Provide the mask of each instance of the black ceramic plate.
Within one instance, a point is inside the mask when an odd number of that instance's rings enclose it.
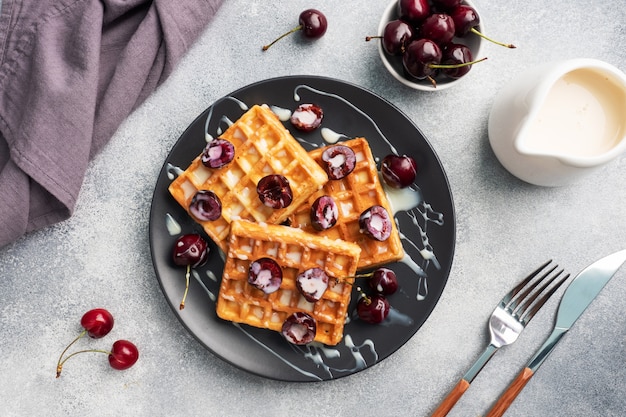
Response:
[[[168,302],[184,326],[208,349],[222,359],[246,371],[269,378],[288,381],[316,381],[333,379],[349,375],[374,365],[392,354],[410,339],[427,319],[442,294],[451,267],[455,243],[455,221],[452,197],[444,170],[433,149],[413,122],[387,101],[357,86],[333,79],[308,76],[295,76],[267,80],[243,88],[217,101],[197,118],[180,137],[164,164],[157,181],[150,216],[150,242],[153,261],[159,283]],[[179,169],[184,169],[206,146],[205,128],[210,137],[216,137],[253,104],[266,104],[279,113],[292,110],[302,103],[316,103],[324,110],[323,129],[305,134],[294,129],[287,120],[284,124],[307,150],[325,145],[329,135],[343,139],[362,136],[367,138],[377,160],[392,152],[414,156],[419,168],[413,194],[420,197],[418,204],[409,210],[398,211],[395,216],[402,234],[406,257],[404,261],[388,265],[396,272],[401,289],[388,298],[393,310],[381,325],[366,324],[352,313],[347,322],[342,343],[332,347],[320,345],[295,346],[285,341],[279,333],[224,321],[215,316],[215,300],[219,290],[223,259],[212,241],[208,263],[193,272],[185,310],[178,309],[185,286],[185,268],[175,266],[171,260],[172,243],[183,233],[204,232],[170,196],[167,189]],[[351,313],[358,297],[353,295]]]

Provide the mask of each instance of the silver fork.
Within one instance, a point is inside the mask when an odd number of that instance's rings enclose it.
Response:
[[[471,367],[434,412],[431,417],[445,417],[469,387],[476,376],[500,347],[511,344],[516,341],[522,331],[540,309],[569,276],[569,274],[563,275],[564,269],[555,272],[559,265],[549,266],[553,261],[549,260],[532,273],[506,294],[497,306],[489,319],[489,328],[491,336],[491,341],[482,354]],[[548,267],[546,271],[542,273]]]

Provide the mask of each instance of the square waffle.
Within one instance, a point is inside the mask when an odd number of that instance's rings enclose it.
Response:
[[[354,170],[347,176],[339,180],[331,180],[325,184],[323,188],[312,195],[305,204],[300,205],[290,217],[291,226],[300,228],[307,232],[333,239],[340,239],[358,244],[362,248],[358,269],[371,268],[403,259],[404,253],[398,229],[393,217],[393,212],[380,180],[376,164],[367,140],[363,138],[357,138],[340,143],[354,150],[356,158],[356,164]],[[373,205],[379,205],[385,208],[392,219],[392,234],[386,241],[377,241],[360,232],[359,219],[361,213]],[[337,223],[332,227],[323,231],[316,231],[311,224],[310,213],[311,205],[321,195],[329,195],[335,200],[339,213]],[[326,147],[309,152],[310,156],[322,166],[321,156]]]
[[[334,240],[309,234],[302,230],[286,226],[254,223],[246,221],[236,220],[231,223],[231,234],[216,309],[218,317],[226,320],[281,332],[283,323],[288,316],[297,311],[306,312],[316,320],[317,326],[315,340],[328,345],[336,345],[342,339],[344,326],[351,295],[353,278],[357,267],[360,249],[357,245],[339,240]],[[263,257],[270,257],[280,265],[283,271],[283,278],[280,288],[271,294],[266,294],[248,283],[248,271],[251,262]],[[296,287],[296,278],[299,273],[314,267],[322,268],[330,278],[329,286],[320,300],[314,303],[307,302]],[[336,283],[333,278],[343,279]]]
[[[170,184],[169,191],[179,204],[189,212],[189,205],[196,192],[200,190],[212,190],[222,202],[222,214],[216,221],[198,221],[207,233],[224,252],[228,251],[227,244],[231,221],[239,219],[277,224],[282,222],[302,203],[314,192],[321,188],[328,180],[326,172],[313,160],[268,107],[255,105],[246,112],[223,133],[220,137],[231,142],[235,148],[234,160],[224,167],[217,169],[206,168],[201,162],[200,155],[193,160],[189,167]],[[264,205],[259,199],[256,189],[257,181],[270,174],[281,174],[287,178],[293,193],[293,202],[283,209],[273,209]]]

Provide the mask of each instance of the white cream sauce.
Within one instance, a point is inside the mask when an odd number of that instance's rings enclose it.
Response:
[[[605,75],[591,68],[580,68],[564,75],[552,86],[535,118],[529,122],[523,141],[527,148],[538,153],[548,153],[579,157],[592,157],[601,155],[612,149],[622,140],[626,140],[626,91]]]

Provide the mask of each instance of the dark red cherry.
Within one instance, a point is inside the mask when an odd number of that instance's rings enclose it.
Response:
[[[205,148],[201,157],[201,161],[207,168],[220,168],[228,164],[233,160],[235,153],[235,149],[233,144],[225,139],[218,138],[210,141]]]
[[[319,106],[312,104],[301,104],[292,114],[290,121],[299,131],[309,132],[314,130],[320,126],[323,118],[323,111]]]
[[[193,217],[200,221],[212,221],[216,220],[221,216],[222,206],[220,199],[215,193],[209,190],[199,190],[193,197],[189,207],[189,211]]]
[[[322,37],[325,33],[327,29],[327,19],[325,15],[318,10],[314,9],[308,9],[299,14],[299,25],[301,26],[304,36],[312,39],[316,39]]]
[[[334,226],[337,222],[339,215],[337,206],[333,198],[327,195],[324,195],[317,198],[312,205],[310,212],[311,224],[315,230],[321,231],[328,229]]]
[[[427,19],[425,19],[420,28],[420,33],[421,37],[429,39],[440,45],[440,46],[452,41],[455,35],[455,26],[452,17],[444,13],[431,14]]]
[[[263,257],[252,262],[249,267],[248,282],[256,288],[261,290],[267,294],[273,293],[279,289],[282,282],[283,276],[282,270],[278,264],[274,259]]]
[[[391,154],[383,158],[381,165],[381,174],[386,184],[394,188],[404,188],[410,186],[415,181],[417,170],[415,161],[412,157],[405,155],[400,156]]]
[[[403,55],[403,66],[409,76],[420,80],[429,78],[435,87],[433,78],[437,70],[431,67],[431,64],[439,64],[442,57],[442,53],[440,48],[434,41],[427,39],[420,39],[409,43],[406,51]]]
[[[117,370],[124,370],[130,368],[138,361],[139,355],[137,347],[131,342],[127,340],[117,340],[113,345],[110,353],[108,357],[109,363],[111,367]]]
[[[472,62],[473,58],[470,48],[462,44],[448,44],[443,50],[443,55],[441,64],[446,65],[464,64]],[[472,67],[472,65],[466,65],[453,68],[441,68],[441,72],[448,77],[454,79],[460,78],[468,73]]]
[[[313,342],[316,334],[316,322],[314,318],[306,313],[302,312],[295,312],[288,317],[284,322],[282,328],[282,334],[288,342],[298,345],[304,345]]]
[[[328,275],[321,268],[311,268],[300,273],[296,278],[296,286],[306,300],[312,303],[319,301],[328,287],[329,279]]]
[[[186,234],[181,236],[175,241],[172,254],[173,260],[176,265],[183,266],[190,265],[193,269],[205,263],[208,257],[208,243],[198,234]]]
[[[373,273],[372,277],[368,280],[369,286],[378,293],[384,295],[390,295],[396,292],[399,286],[396,275],[394,271],[385,267],[381,267],[376,269]]]
[[[430,8],[428,0],[399,0],[397,8],[399,17],[414,24],[419,23],[425,19],[430,15]]]
[[[97,308],[88,311],[83,315],[80,322],[82,327],[86,330],[89,336],[96,339],[101,338],[108,334],[112,329],[114,325],[114,319],[112,315],[108,310],[101,308]]]
[[[387,211],[384,207],[378,205],[374,205],[363,212],[359,218],[359,224],[361,232],[373,239],[380,241],[384,241],[390,237],[392,229],[392,221]]]
[[[271,174],[261,179],[257,185],[257,192],[262,203],[265,205],[274,209],[279,209],[284,208],[290,205],[293,199],[293,194],[289,182],[286,177],[278,174]]]
[[[299,25],[291,30],[283,34],[269,44],[262,47],[263,51],[265,51],[275,43],[281,39],[289,35],[301,30],[304,36],[310,39],[316,39],[322,37],[325,33],[327,29],[327,20],[325,15],[317,9],[308,9],[299,14]]]
[[[404,53],[408,44],[412,41],[415,33],[413,27],[403,20],[397,19],[387,23],[383,32],[382,39],[382,45],[386,53],[390,55],[400,55]]]
[[[323,151],[321,158],[324,163],[324,167],[328,175],[331,180],[338,180],[343,178],[352,172],[356,165],[356,157],[353,150],[349,147],[344,145],[334,145],[329,147]]]
[[[376,294],[371,296],[362,296],[357,303],[357,313],[359,318],[364,321],[371,324],[379,324],[388,316],[390,309],[390,304],[384,295]]]

